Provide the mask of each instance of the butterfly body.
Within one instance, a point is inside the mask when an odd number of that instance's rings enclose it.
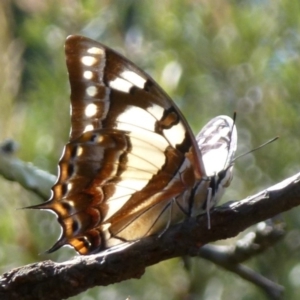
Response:
[[[229,117],[217,119],[196,138],[180,111],[173,102],[152,78],[122,56],[105,46],[87,38],[78,36],[69,36],[66,42],[65,51],[71,89],[71,129],[69,141],[65,147],[59,163],[59,172],[57,181],[52,189],[52,196],[47,202],[34,208],[49,209],[55,212],[62,227],[61,237],[49,251],[53,251],[65,245],[70,245],[81,254],[88,254],[100,251],[128,240],[135,240],[151,234],[156,234],[167,229],[169,225],[201,212],[206,204],[209,192],[213,189],[212,199],[216,202],[217,189],[211,183],[225,167],[225,178],[229,183],[231,179],[231,161],[236,145],[236,137],[235,126]],[[218,157],[218,149],[231,154],[213,170],[206,170],[208,165],[203,158],[203,154],[210,157],[209,144],[213,144],[217,153],[212,156]],[[219,137],[212,142],[208,133],[212,126]]]

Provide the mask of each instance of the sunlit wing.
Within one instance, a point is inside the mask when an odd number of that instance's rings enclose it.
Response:
[[[207,176],[210,177],[211,199],[209,199],[208,209],[209,209],[217,204],[222,196],[226,187],[230,185],[233,175],[233,161],[237,146],[237,134],[236,127],[233,120],[227,116],[218,116],[209,121],[203,128],[196,137],[197,142],[202,154],[202,159]]]
[[[78,36],[69,36],[66,42],[65,49],[71,89],[71,129],[69,142],[65,147],[59,163],[59,173],[57,181],[52,190],[52,196],[49,201],[34,208],[49,209],[55,212],[62,227],[61,239],[48,251],[53,251],[64,245],[72,245],[81,255],[100,251],[127,240],[133,240],[165,230],[169,223],[177,222],[190,215],[193,207],[201,207],[206,200],[209,181],[207,180],[200,152],[195,139],[186,121],[174,103],[150,77],[121,55],[106,47],[90,39]]]

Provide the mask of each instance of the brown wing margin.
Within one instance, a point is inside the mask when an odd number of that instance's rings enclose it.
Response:
[[[54,251],[66,244],[70,244],[81,254],[87,254],[105,249],[109,238],[107,228],[111,229],[109,235],[117,235],[121,232],[138,217],[140,221],[151,208],[177,197],[185,190],[193,189],[196,180],[200,180],[205,175],[200,153],[190,128],[179,110],[172,101],[160,88],[153,79],[125,58],[112,50],[92,40],[78,36],[69,36],[66,42],[65,50],[71,88],[71,125],[70,142],[66,145],[59,163],[59,178],[52,189],[53,194],[50,200],[43,204],[31,208],[52,209],[58,216],[58,220],[64,230],[58,242],[48,251]],[[169,146],[161,150],[165,158],[156,171],[138,170],[136,163],[130,165],[133,145],[136,149],[134,132],[116,129],[118,117],[132,106],[139,107],[149,112],[154,103],[165,110],[161,118],[157,118],[153,131],[168,141]],[[146,79],[143,87],[135,87],[127,93],[114,89],[110,83],[123,74],[124,70],[133,72]],[[122,183],[135,180],[135,176],[149,176],[142,189],[132,189],[130,193],[127,182],[128,195],[123,193],[119,200],[114,198]],[[181,125],[185,131],[184,137],[178,143],[174,143],[173,138],[169,133],[172,128]],[[109,200],[118,201],[124,201],[111,212]],[[135,169],[137,175],[128,175],[130,168]]]
[[[79,123],[86,119],[82,108],[91,103],[97,98],[100,106],[99,110],[92,122],[95,126],[95,129],[103,127],[103,121],[109,111],[110,106],[109,99],[110,90],[107,83],[111,80],[119,75],[122,71],[127,70],[134,72],[147,80],[143,89],[152,100],[156,102],[161,106],[167,108],[173,107],[187,131],[190,138],[191,146],[189,157],[194,166],[196,178],[200,178],[205,176],[205,171],[201,157],[201,153],[194,138],[193,133],[184,117],[176,105],[169,97],[150,76],[126,58],[105,45],[88,38],[82,36],[72,35],[67,38],[65,46],[66,58],[71,88],[72,120],[72,130],[70,136],[71,139],[81,134],[86,125],[90,124],[90,120],[79,126],[73,126]],[[103,50],[95,54],[96,60],[95,64],[89,68],[92,74],[91,79],[82,79],[82,65],[79,58],[87,55],[91,56],[93,54],[86,52],[93,47]],[[86,87],[97,86],[97,92],[93,99],[88,99],[86,92]],[[143,97],[141,97],[140,103],[136,102],[136,105],[143,107]]]

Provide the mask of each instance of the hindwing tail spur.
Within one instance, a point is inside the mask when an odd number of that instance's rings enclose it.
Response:
[[[55,212],[62,227],[61,236],[49,253],[65,245],[70,245],[79,253],[84,255],[98,252],[121,243],[164,231],[168,225],[182,220],[191,215],[199,214],[207,205],[208,194],[211,189],[210,206],[218,200],[219,186],[226,187],[231,181],[232,161],[236,147],[236,128],[231,118],[224,116],[217,117],[208,123],[196,138],[180,111],[173,102],[152,78],[124,57],[102,44],[81,36],[68,36],[65,46],[66,59],[71,89],[71,129],[69,141],[64,148],[59,164],[59,173],[49,201],[32,208],[49,209]],[[219,162],[214,167],[210,163],[210,159]]]

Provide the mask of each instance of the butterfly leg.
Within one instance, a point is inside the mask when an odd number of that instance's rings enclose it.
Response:
[[[170,207],[169,212],[168,220],[166,225],[163,230],[163,231],[158,234],[158,238],[159,238],[167,231],[171,224],[172,220],[172,216],[173,206],[175,200],[173,197],[168,206]],[[168,207],[165,208],[168,209]]]
[[[212,197],[212,188],[210,187],[209,186],[208,191],[206,205],[206,212],[208,220],[208,229],[211,229],[210,216],[210,204]]]

